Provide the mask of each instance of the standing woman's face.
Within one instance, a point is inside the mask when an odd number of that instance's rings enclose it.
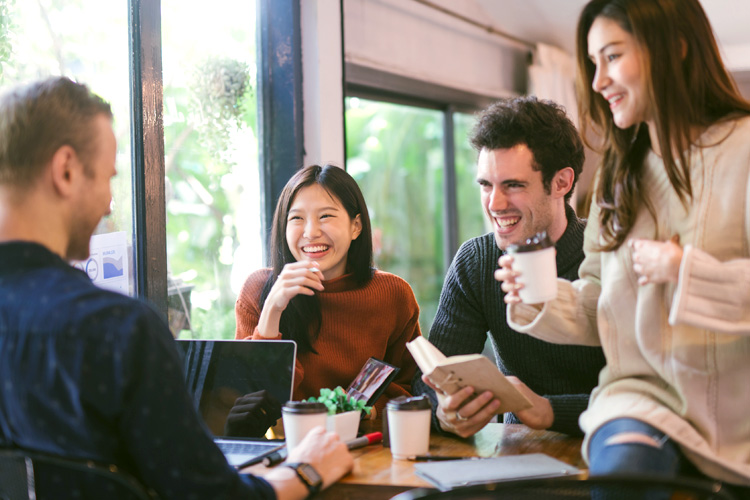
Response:
[[[633,35],[623,29],[616,21],[603,17],[599,17],[594,20],[588,34],[588,56],[597,68],[592,83],[593,90],[602,95],[609,104],[615,125],[619,128],[625,129],[642,122],[650,122],[648,95],[642,73],[642,50]]]
[[[300,189],[293,200],[287,215],[286,238],[290,251],[297,261],[311,260],[317,263],[326,280],[330,280],[341,276],[345,273],[348,253],[352,241],[358,237],[363,227],[359,215],[352,219],[339,200],[318,184],[313,184]]]

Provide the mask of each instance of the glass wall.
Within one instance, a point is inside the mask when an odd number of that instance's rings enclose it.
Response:
[[[253,0],[213,0],[209,9],[202,0],[161,0],[162,20],[162,55],[164,82],[164,114],[169,300],[169,317],[173,333],[189,337],[218,338],[234,338],[234,302],[247,273],[262,266],[262,249],[258,162],[255,41],[256,7]]]
[[[125,2],[115,5],[99,0],[0,0],[0,84],[3,88],[20,83],[51,76],[63,75],[88,86],[111,104],[114,115],[114,126],[117,143],[117,174],[112,183],[113,198],[111,214],[103,219],[96,231],[96,235],[109,235],[97,240],[115,238],[122,246],[117,248],[116,265],[108,276],[93,241],[90,261],[76,264],[87,270],[94,281],[104,285],[117,281],[113,288],[124,293],[134,294],[132,183],[130,124],[130,110],[128,8]]]
[[[436,311],[444,275],[443,251],[443,170],[445,162],[443,148],[443,114],[439,111],[362,99],[355,97],[346,97],[346,112],[347,170],[359,183],[367,202],[372,222],[376,266],[380,269],[401,276],[412,286],[420,307],[420,326],[427,333]]]
[[[469,142],[469,136],[475,123],[474,115],[462,113],[453,113],[454,131],[457,210],[458,230],[458,239],[459,245],[467,240],[483,234],[491,230],[485,217],[481,205],[479,187],[476,181],[476,169],[477,153]]]

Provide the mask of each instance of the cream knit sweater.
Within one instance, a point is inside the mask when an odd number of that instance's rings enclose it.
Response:
[[[690,149],[694,198],[687,208],[683,206],[669,183],[661,159],[652,153],[647,157],[645,187],[657,213],[656,222],[643,208],[629,236],[663,241],[678,233],[685,248],[677,285],[638,285],[632,266],[631,251],[627,244],[612,252],[597,252],[599,209],[592,206],[584,242],[586,257],[580,269],[580,279],[574,282],[560,281],[558,299],[540,309],[525,305],[509,306],[509,323],[517,330],[554,342],[593,345],[601,344],[608,362],[580,422],[588,437],[602,424],[617,417],[631,417],[645,421],[669,435],[703,473],[733,483],[750,485],[750,338],[750,116],[712,126],[699,138],[702,146]]]

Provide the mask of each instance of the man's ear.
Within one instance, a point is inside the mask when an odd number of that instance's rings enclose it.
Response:
[[[562,198],[572,189],[575,177],[574,170],[570,167],[565,167],[554,174],[550,187],[551,195],[556,198]]]
[[[360,214],[357,214],[353,220],[352,222],[354,226],[353,236],[352,237],[352,241],[357,239],[361,233],[362,229],[362,225],[361,218]]]
[[[82,175],[82,166],[74,149],[68,145],[64,145],[57,150],[52,157],[50,166],[52,182],[55,190],[61,197],[69,197],[73,191],[73,187],[78,175]]]

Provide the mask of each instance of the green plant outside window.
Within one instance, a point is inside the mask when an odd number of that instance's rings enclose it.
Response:
[[[427,332],[435,314],[444,275],[443,251],[443,174],[444,163],[443,142],[443,119],[440,111],[347,97],[346,104],[347,171],[356,179],[362,190],[369,209],[372,223],[376,266],[380,269],[400,276],[411,285],[420,307],[420,327]]]
[[[251,0],[215,0],[208,9],[202,0],[161,0],[164,91],[165,158],[170,324],[175,335],[198,338],[233,338],[235,330],[234,303],[247,274],[262,266],[262,251],[256,119],[255,2]]]

